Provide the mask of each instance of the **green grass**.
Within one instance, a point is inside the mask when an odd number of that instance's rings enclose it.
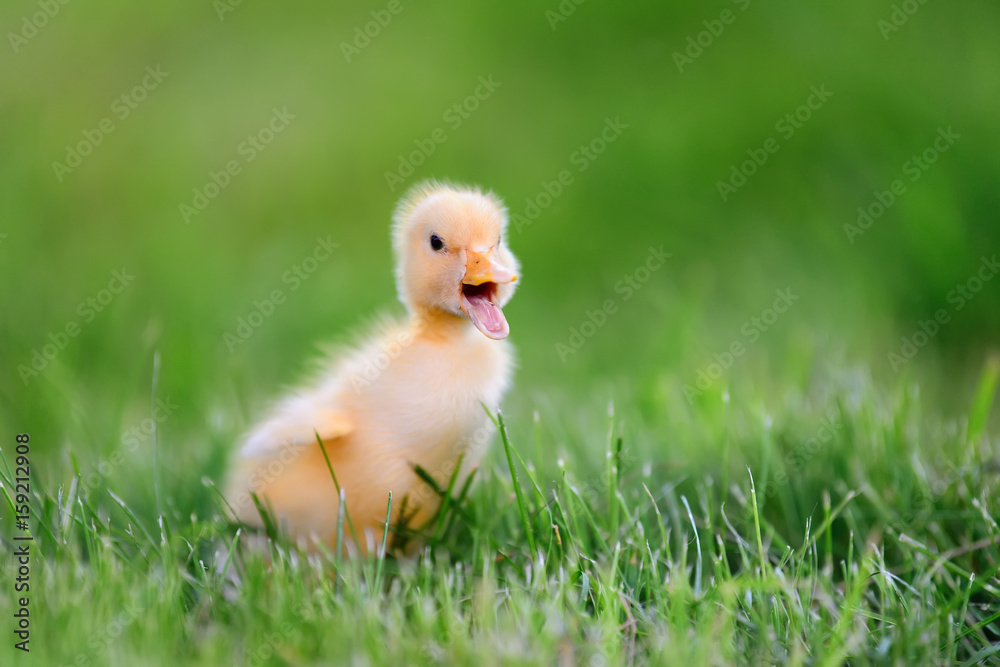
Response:
[[[13,652],[13,524],[6,498],[0,498],[0,664],[118,665],[535,663],[540,664],[998,664],[998,589],[1000,279],[990,279],[960,307],[948,297],[1000,249],[997,111],[1000,106],[1000,8],[995,1],[926,2],[888,39],[878,29],[898,0],[583,3],[553,31],[545,12],[559,6],[527,0],[472,5],[411,2],[349,63],[339,46],[387,3],[242,3],[221,18],[208,0],[151,5],[91,0],[66,3],[22,48],[0,50],[0,447],[11,465],[15,433],[30,433],[32,490],[31,655]],[[519,365],[495,443],[470,488],[453,484],[416,557],[355,562],[338,552],[309,561],[277,539],[270,560],[239,550],[216,491],[239,438],[307,364],[318,342],[338,340],[395,298],[387,225],[402,186],[390,190],[383,175],[440,126],[447,134],[406,182],[438,176],[493,188],[522,218],[565,169],[573,179],[531,222],[507,233],[524,275],[507,309]],[[179,211],[274,113],[285,108],[297,117],[188,224]],[[948,127],[961,136],[859,237],[844,229],[904,174],[904,165]],[[672,57],[725,8],[738,16],[682,73]],[[781,145],[738,191],[722,199],[716,183],[775,136]],[[116,126],[73,172],[58,178],[52,165],[108,117]],[[286,299],[250,338],[229,349],[236,324],[277,288]],[[889,357],[941,308],[949,321],[899,369]],[[779,289],[801,297],[751,344],[742,327],[772,304]],[[747,350],[689,404],[684,392],[735,340]],[[814,85],[834,93],[790,138],[775,123],[805,103]],[[170,74],[124,119],[111,106],[145,78],[148,66]],[[614,285],[644,264],[653,247],[671,255],[628,300]],[[572,156],[616,118],[626,127],[584,171]],[[443,114],[475,91],[482,76],[501,83],[457,128]],[[319,238],[338,245],[308,278],[290,284],[282,277],[312,253]],[[80,312],[123,269],[135,279],[93,318]],[[13,0],[0,6],[4,35],[40,10],[38,0]],[[611,298],[615,311],[579,349],[565,353],[573,333]],[[35,376],[21,377],[35,355],[72,325],[80,329]]]
[[[780,404],[737,403],[718,393],[692,408],[674,400],[651,423],[631,408],[583,405],[507,415],[512,427],[505,466],[496,450],[469,495],[450,504],[443,519],[432,522],[419,556],[345,560],[338,554],[308,558],[280,540],[270,543],[270,558],[240,547],[235,528],[221,519],[219,506],[191,515],[168,506],[162,515],[139,514],[104,485],[84,490],[80,476],[58,489],[34,480],[32,578],[42,586],[32,595],[33,664],[326,664],[368,659],[373,664],[498,663],[521,664],[997,664],[1000,660],[1000,543],[996,441],[957,422],[939,422],[913,387],[881,389],[859,376],[807,398],[805,389]],[[163,498],[180,496],[202,476],[193,469],[188,477],[164,483]],[[994,368],[985,373],[975,409],[992,402]],[[575,407],[591,415],[564,426],[558,422]],[[17,664],[9,640],[0,649],[5,664]],[[4,595],[0,617],[10,618],[12,600]]]

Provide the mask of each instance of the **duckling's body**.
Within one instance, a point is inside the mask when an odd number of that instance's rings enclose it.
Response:
[[[512,358],[501,307],[512,295],[515,261],[498,240],[506,219],[502,206],[492,197],[475,191],[431,184],[417,189],[398,210],[395,236],[401,297],[411,313],[407,322],[383,324],[375,337],[336,359],[313,386],[282,401],[272,415],[249,433],[232,476],[228,496],[237,518],[255,526],[263,522],[248,492],[253,490],[282,529],[308,546],[313,541],[335,546],[339,502],[337,490],[317,440],[318,433],[346,499],[346,507],[358,536],[357,548],[362,554],[381,542],[389,492],[393,492],[392,524],[396,522],[405,497],[408,525],[419,526],[435,513],[440,499],[413,471],[419,465],[445,489],[460,462],[459,484],[481,460],[492,433],[484,406],[495,411],[511,382]],[[451,239],[452,247],[423,248],[429,237]]]

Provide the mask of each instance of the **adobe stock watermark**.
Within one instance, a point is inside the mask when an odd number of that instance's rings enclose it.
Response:
[[[436,150],[439,145],[444,143],[448,137],[447,131],[442,127],[437,127],[426,138],[413,140],[416,148],[405,155],[399,153],[397,168],[393,171],[385,171],[384,176],[391,193],[396,187],[404,183],[414,172],[415,168],[421,166]],[[442,115],[442,119],[452,131],[457,131],[470,116],[480,108],[481,103],[490,98],[502,82],[495,81],[492,74],[478,77],[478,84],[472,94],[447,108]]]
[[[242,663],[248,667],[257,667],[272,664],[272,660],[280,648],[291,639],[298,635],[299,631],[296,625],[286,621],[279,626],[279,632],[271,632],[260,636],[260,643],[253,649],[248,651],[244,654]]]
[[[233,180],[238,175],[242,173],[244,166],[254,161],[296,117],[285,108],[280,110],[275,107],[272,111],[272,116],[262,128],[238,144],[236,152],[239,157],[231,159],[218,171],[210,171],[206,182],[200,187],[193,188],[193,197],[190,203],[183,202],[179,204],[179,211],[185,223],[189,224],[192,218],[205,210]]]
[[[525,207],[521,213],[513,213],[510,220],[519,234],[524,227],[530,226],[564,191],[564,187],[574,184],[576,177],[572,169],[562,169],[551,182],[544,180],[540,183],[541,189],[536,195],[525,198]],[[609,117],[605,119],[604,126],[598,134],[588,142],[579,146],[570,154],[568,161],[577,174],[586,171],[592,162],[605,152],[609,145],[617,140],[629,125],[620,121],[620,116],[616,116],[613,120]]]
[[[227,14],[234,12],[243,2],[243,0],[213,0],[212,6],[215,11],[220,22],[224,21]]]
[[[70,0],[40,0],[36,3],[40,10],[23,17],[20,30],[16,32],[8,32],[8,39],[15,54],[32,39],[58,14],[63,6],[69,4]]]
[[[712,354],[712,362],[697,371],[695,385],[684,384],[682,390],[689,404],[692,404],[695,398],[700,396],[717,380],[732,367],[736,360],[743,356],[751,345],[757,342],[777,321],[781,315],[787,312],[801,296],[792,293],[791,288],[775,290],[776,297],[772,304],[758,315],[747,320],[740,328],[741,338],[735,339],[725,350]]]
[[[447,457],[433,469],[424,469],[438,484],[445,487],[459,465],[465,466],[469,472],[479,464],[496,431],[494,424],[491,419],[485,419],[482,423],[468,435],[454,443]],[[419,484],[416,489],[410,492],[410,497],[422,505],[435,498],[437,494],[428,484]]]
[[[366,22],[363,26],[359,25],[354,28],[352,42],[341,41],[339,46],[348,64],[377,38],[381,34],[382,30],[388,26],[396,15],[400,14],[405,8],[400,0],[390,0],[384,9],[369,11],[373,20]]]
[[[820,421],[820,424],[812,436],[798,443],[785,454],[781,461],[781,465],[768,480],[759,498],[771,498],[797,474],[807,466],[823,447],[829,445],[843,428],[844,424],[839,410],[831,407]],[[749,503],[745,503],[740,525],[746,525],[752,522],[754,517],[753,506]]]
[[[601,471],[590,476],[578,486],[571,483],[571,488],[576,492],[578,496],[593,508],[599,507],[608,497],[609,485],[611,481],[607,472]],[[630,471],[640,460],[635,454],[631,452],[631,448],[627,446],[621,449],[620,468],[616,469],[616,476],[620,477]],[[569,513],[571,517],[579,518],[584,508],[577,503],[573,503]],[[561,458],[559,468],[563,468]]]
[[[54,332],[50,332],[47,337],[48,342],[32,350],[30,361],[26,364],[19,364],[18,369],[19,375],[25,385],[33,378],[38,376],[47,369],[48,365],[67,347],[70,341],[82,332],[81,322],[76,319],[71,319],[63,326]],[[106,287],[81,301],[75,311],[84,325],[93,322],[136,277],[128,273],[126,267],[121,269],[112,271],[112,276]]]
[[[86,129],[82,131],[83,139],[72,145],[66,144],[64,162],[53,161],[51,165],[58,181],[62,182],[65,175],[71,173],[82,164],[84,158],[92,154],[95,148],[103,143],[106,137],[116,129],[116,121],[121,122],[128,118],[137,107],[169,76],[169,72],[163,72],[159,66],[147,66],[145,70],[146,74],[139,83],[113,100],[110,106],[111,115],[100,120],[95,129]]]
[[[285,304],[288,296],[283,288],[275,288],[269,292],[263,300],[254,300],[252,310],[246,315],[237,318],[235,330],[224,332],[222,339],[230,353],[249,339],[275,312],[279,306]],[[321,264],[329,259],[335,249],[341,247],[336,243],[332,243],[329,235],[325,238],[317,237],[317,243],[311,253],[282,273],[280,280],[282,284],[288,286],[288,293],[293,293],[316,272]]]
[[[687,37],[686,46],[683,52],[676,51],[672,54],[673,60],[680,73],[684,72],[684,67],[691,64],[705,52],[723,33],[726,27],[734,23],[738,15],[734,10],[728,8],[721,11],[717,18],[702,21],[706,29]],[[751,5],[751,0],[731,0],[737,7],[740,13],[744,11]]]
[[[381,349],[371,354],[364,355],[364,364],[349,376],[351,387],[356,394],[376,380],[402,353],[410,345],[415,341],[425,326],[422,320],[418,320],[414,328],[407,327],[395,333],[386,340],[381,342]]]
[[[902,177],[891,182],[887,191],[873,191],[874,200],[865,206],[857,207],[858,217],[855,224],[846,223],[842,226],[849,241],[853,245],[857,237],[863,235],[897,200],[901,196],[907,192],[907,184]],[[947,129],[937,128],[938,135],[930,146],[903,163],[902,168],[903,175],[908,177],[909,182],[915,182],[937,162],[941,154],[949,150],[961,136],[953,131],[951,125]]]
[[[901,337],[901,346],[887,353],[887,358],[893,371],[898,372],[906,364],[939,333],[940,329],[951,321],[952,313],[960,311],[984,288],[985,284],[994,278],[1000,270],[1000,262],[995,254],[991,258],[983,257],[976,273],[965,281],[956,285],[946,296],[946,301],[950,307],[937,309],[931,319],[918,321],[916,330],[910,335]]]
[[[81,481],[85,489],[93,490],[100,484],[101,480],[109,477],[126,462],[125,452],[133,453],[150,438],[158,425],[163,423],[177,411],[178,407],[169,397],[165,399],[157,399],[151,412],[151,416],[132,426],[122,434],[120,447],[93,466],[91,471],[85,475],[81,475]]]
[[[86,645],[89,650],[80,651],[70,664],[75,665],[83,665],[100,664],[104,661],[97,659],[105,656],[111,647],[120,641],[120,637],[128,627],[138,619],[140,614],[147,610],[134,599],[121,613],[117,614],[103,627],[91,633],[87,638]],[[92,656],[96,662],[91,661]]]
[[[585,312],[585,320],[569,328],[569,335],[566,341],[555,343],[555,350],[561,362],[565,363],[569,357],[576,354],[619,309],[619,301],[613,297],[605,300],[597,310]],[[662,245],[658,248],[650,247],[646,260],[630,273],[624,276],[613,285],[614,293],[619,294],[621,303],[629,301],[650,279],[653,273],[661,269],[672,254],[664,251]]]
[[[585,0],[561,0],[555,10],[547,9],[544,15],[552,30],[555,31],[560,23],[564,22],[573,14],[580,5],[584,4]]]
[[[843,428],[843,421],[837,409],[831,408],[820,421],[820,425],[814,435],[799,443],[784,455],[782,460],[783,466],[775,471],[774,475],[768,482],[764,490],[764,497],[772,497],[777,492],[778,488],[787,484],[791,476],[802,470],[816,455],[824,446],[832,442],[834,438]]]
[[[255,466],[248,476],[245,484],[235,497],[228,498],[234,510],[247,510],[253,508],[254,504],[251,492],[259,497],[263,497],[270,485],[280,477],[289,466],[300,458],[309,448],[300,443],[290,442],[283,442],[276,453],[270,453],[266,462]],[[239,517],[242,512],[234,512]]]
[[[310,451],[310,447],[297,442],[282,442],[277,452],[268,453],[266,461],[259,462],[248,476],[242,490],[228,500],[234,510],[248,510],[254,507],[251,492],[259,497],[263,497],[272,483],[278,480],[290,466],[304,454]],[[460,460],[465,464],[475,463],[488,445],[494,430],[492,423],[488,418],[484,422],[466,437],[455,442],[447,456],[435,469],[424,469],[437,481],[448,481]],[[436,495],[434,489],[422,483],[417,491],[410,493],[411,497],[422,502],[428,501]]]
[[[462,466],[467,466],[479,452],[483,451],[492,438],[492,424],[479,427],[471,436],[462,441],[452,452],[452,456],[433,469],[423,468],[425,472],[441,486],[446,487],[461,459]],[[412,487],[408,495],[412,501],[416,501],[419,506],[423,506],[436,498],[437,492],[429,485],[425,483],[420,483]],[[468,459],[464,455],[471,455]]]
[[[909,20],[928,0],[903,0],[903,2],[891,5],[893,10],[887,19],[879,19],[877,26],[885,41],[887,41],[892,33],[899,31]]]
[[[963,466],[955,468],[952,464],[943,476],[938,478],[930,485],[929,494],[921,488],[916,489],[915,497],[906,504],[905,512],[891,523],[900,533],[904,532],[919,518],[927,515],[934,510],[936,501],[950,488],[965,481],[969,475],[983,475],[983,468],[979,466]]]
[[[748,159],[738,164],[731,165],[731,173],[726,181],[717,181],[716,185],[723,202],[745,184],[768,160],[770,156],[778,152],[781,143],[774,137],[769,137],[760,148],[747,149]],[[774,126],[775,131],[786,141],[790,140],[803,125],[811,119],[814,112],[822,108],[834,94],[826,89],[826,84],[810,87],[810,94],[804,103],[791,112],[786,114],[777,120]]]

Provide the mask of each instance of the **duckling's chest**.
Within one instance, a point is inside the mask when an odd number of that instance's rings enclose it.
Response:
[[[394,448],[407,450],[414,461],[437,459],[463,447],[477,446],[481,450],[490,439],[492,431],[484,406],[495,413],[510,383],[512,368],[511,350],[508,342],[469,338],[447,344],[435,341],[416,340],[388,365],[378,383],[378,394],[385,400],[378,414],[379,427],[393,442]]]

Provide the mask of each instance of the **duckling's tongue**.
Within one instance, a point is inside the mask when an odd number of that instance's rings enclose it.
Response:
[[[509,333],[509,326],[500,307],[485,294],[462,294],[462,301],[463,309],[477,328],[489,338],[498,340],[506,337]]]

